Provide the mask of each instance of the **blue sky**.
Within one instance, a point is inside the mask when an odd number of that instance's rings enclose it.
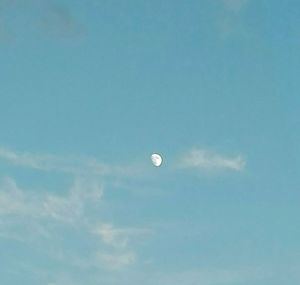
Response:
[[[300,1],[258,0],[144,1],[48,0],[10,1],[0,0],[0,268],[1,284],[92,285],[155,285],[257,285],[296,284],[300,282],[299,174],[300,158],[299,106],[300,30]],[[159,151],[165,159],[161,168],[151,166],[150,154]]]

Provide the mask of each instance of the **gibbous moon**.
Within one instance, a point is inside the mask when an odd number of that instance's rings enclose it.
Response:
[[[151,160],[154,166],[158,167],[161,166],[163,160],[162,159],[161,155],[157,154],[158,153],[153,153],[151,156]]]

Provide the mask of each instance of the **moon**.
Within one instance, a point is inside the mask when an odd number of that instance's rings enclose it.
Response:
[[[151,160],[154,166],[158,167],[161,166],[163,160],[161,155],[156,153],[153,153],[151,156]]]

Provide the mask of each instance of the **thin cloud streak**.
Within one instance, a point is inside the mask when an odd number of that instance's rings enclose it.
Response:
[[[235,12],[239,12],[246,4],[248,0],[222,0],[224,4],[224,5],[227,9]]]
[[[185,284],[186,285],[197,285],[199,284],[208,285],[223,284],[221,285],[241,284],[247,281],[251,281],[255,284],[257,281],[261,280],[264,275],[264,270],[258,267],[254,268],[249,267],[249,268],[230,269],[214,268],[203,268],[186,271],[178,272],[165,276],[159,280],[156,284],[173,285]]]
[[[48,1],[45,1],[45,14],[42,20],[42,27],[44,28],[44,32],[48,32],[52,35],[58,36],[62,38],[73,38],[83,33],[83,28],[75,18],[71,12],[70,8],[65,5]]]
[[[140,170],[132,166],[123,166],[111,165],[104,163],[98,161],[92,158],[82,157],[81,158],[75,157],[62,157],[54,155],[48,154],[37,154],[25,152],[17,152],[6,148],[0,147],[0,159],[4,160],[13,165],[17,166],[30,168],[41,171],[56,172],[75,175],[92,176],[115,176],[122,177],[131,176],[137,174]]]
[[[152,233],[149,229],[131,228],[116,228],[111,224],[109,224],[105,223],[107,224],[102,224],[93,229],[92,233],[93,233],[100,237],[102,241],[106,244],[116,248],[124,248],[128,245],[129,239],[136,237],[140,237],[148,235]]]
[[[129,252],[121,253],[108,253],[110,254],[104,253],[98,253],[96,258],[97,262],[100,265],[104,267],[108,270],[119,270],[125,267],[127,267],[135,263],[136,261],[136,256],[134,252],[128,251]]]
[[[210,151],[203,149],[193,149],[182,155],[180,159],[179,164],[180,168],[187,169],[193,169],[210,171],[227,170],[236,171],[240,171],[244,169],[246,163],[242,156],[240,155],[234,157],[230,157],[226,156]]]
[[[82,25],[77,16],[73,12],[70,5],[63,3],[59,3],[59,1],[40,0],[38,1],[34,0],[20,1],[22,0],[0,1],[0,44],[5,41],[5,43],[17,40],[19,40],[25,36],[34,36],[37,31],[46,39],[51,38],[55,40],[74,40],[81,39],[86,33],[86,27]],[[22,17],[16,17],[15,11],[22,11]]]

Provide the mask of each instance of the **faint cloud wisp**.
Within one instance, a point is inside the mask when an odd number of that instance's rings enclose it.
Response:
[[[202,149],[192,149],[186,153],[180,158],[179,167],[185,169],[191,169],[211,171],[226,170],[236,171],[240,171],[244,169],[246,163],[244,159],[240,155],[233,157],[224,156],[214,152]]]
[[[226,9],[230,10],[234,12],[238,12],[244,7],[248,0],[222,0]]]
[[[83,27],[80,25],[71,12],[71,10],[66,6],[61,4],[50,2],[46,2],[45,9],[45,14],[42,20],[42,27],[44,30],[44,32],[48,32],[51,35],[58,36],[64,38],[73,38],[83,33]]]
[[[97,268],[103,270],[122,270],[135,263],[137,256],[135,248],[130,247],[128,242],[134,236],[148,234],[149,230],[134,228],[122,228],[110,223],[102,222],[99,216],[103,192],[102,186],[95,181],[76,179],[74,183],[66,193],[38,192],[20,188],[12,177],[5,177],[0,180],[0,239],[8,239],[28,245],[34,245],[36,251],[42,252],[44,256],[66,265],[71,265],[80,268]],[[81,257],[80,249],[75,246],[77,242],[88,242],[94,245]],[[61,237],[71,234],[74,245],[68,245],[68,240],[62,241]]]
[[[221,6],[219,10],[219,14],[217,18],[217,24],[220,35],[222,39],[227,39],[233,37],[231,36],[242,38],[248,38],[250,32],[247,28],[243,15],[249,1],[250,0],[220,0]]]
[[[118,248],[125,248],[128,244],[129,238],[145,236],[151,234],[151,232],[149,229],[131,228],[116,228],[111,224],[109,224],[105,223],[98,226],[93,230],[93,233],[99,236],[104,243],[113,247]]]
[[[32,169],[40,172],[59,173],[74,176],[74,181],[70,188],[64,189],[60,192],[52,191],[24,189],[17,184],[14,178],[4,177],[0,182],[0,238],[12,240],[28,245],[35,245],[35,249],[41,252],[49,258],[54,259],[63,264],[70,265],[80,268],[87,268],[108,271],[121,271],[135,264],[138,257],[134,246],[138,240],[143,239],[151,230],[137,228],[119,227],[110,222],[104,222],[99,216],[102,211],[103,188],[101,184],[105,181],[107,185],[111,185],[110,178],[114,180],[118,178],[136,175],[136,167],[128,165],[123,166],[104,163],[100,162],[93,158],[81,157],[66,157],[49,154],[39,154],[27,152],[19,152],[0,146],[0,160],[10,165],[26,169]],[[60,241],[60,237],[72,233],[72,240],[77,242],[82,241],[94,243],[93,249],[86,253],[84,258],[80,258],[81,253],[75,247],[64,250],[68,246]],[[50,241],[52,246],[44,246]]]
[[[41,1],[31,0],[23,1],[19,0],[3,1],[0,0],[0,44],[3,43],[19,41],[24,37],[28,38],[36,35],[36,32],[38,32],[47,39],[49,38],[62,40],[66,39],[71,40],[77,39],[86,34],[86,27],[82,24],[77,16],[72,9],[72,6],[62,1],[42,0]],[[41,40],[40,36],[37,40]]]
[[[132,166],[124,165],[126,166],[112,165],[95,160],[97,159],[86,157],[63,157],[50,154],[38,154],[26,152],[17,152],[7,148],[0,147],[0,159],[4,160],[9,163],[13,165],[27,168],[31,168],[39,171],[56,172],[74,175],[76,176],[80,176],[109,177],[123,177],[135,175],[141,170]]]

